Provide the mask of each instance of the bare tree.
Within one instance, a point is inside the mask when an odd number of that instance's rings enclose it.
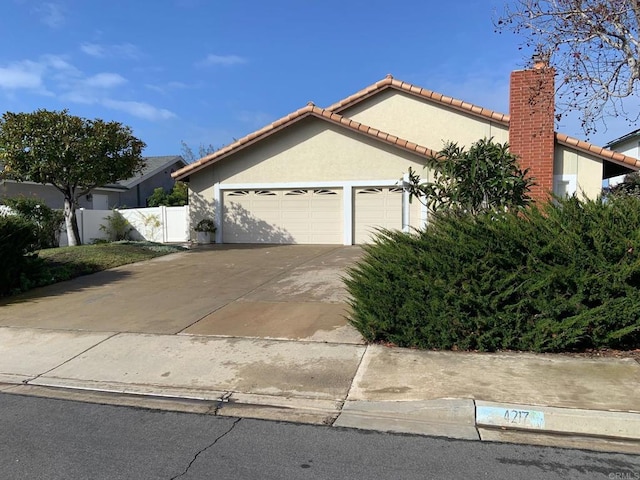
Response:
[[[194,153],[193,149],[184,141],[181,141],[182,149],[182,156],[186,163],[192,163],[203,157],[215,152],[218,149],[211,144],[208,145],[208,146],[201,143],[198,149],[198,154]]]
[[[583,129],[587,135],[595,131],[595,122],[611,115],[625,118],[631,122],[637,121],[640,113],[625,109],[624,98],[637,96],[639,92],[640,76],[640,0],[511,0],[503,15],[496,22],[497,31],[509,30],[524,37],[523,47],[547,58],[558,73],[557,83],[558,91],[557,105],[559,114],[575,110],[579,114]]]

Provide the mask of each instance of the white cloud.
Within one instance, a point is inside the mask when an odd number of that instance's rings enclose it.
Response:
[[[28,91],[42,95],[55,96],[65,102],[89,105],[101,105],[108,108],[128,113],[133,116],[152,121],[166,120],[176,116],[173,112],[144,102],[114,99],[112,93],[109,97],[105,97],[105,92],[114,90],[127,83],[127,79],[118,73],[110,72],[103,72],[88,76],[66,60],[63,56],[49,55],[43,55],[37,61],[25,60],[5,65],[0,65],[0,91],[6,91],[8,96],[14,95],[16,91]],[[179,82],[171,82],[167,84],[172,88],[186,88],[186,84]],[[48,90],[45,82],[50,85],[53,92]]]
[[[222,66],[230,66],[243,64],[247,63],[247,59],[236,55],[221,55],[210,54],[195,65],[202,67],[219,65]]]
[[[56,55],[52,55],[48,54],[41,57],[41,63],[56,70],[65,71],[77,74],[81,72],[78,69],[67,61],[64,56]]]
[[[50,2],[45,2],[34,7],[33,11],[40,16],[40,21],[51,28],[60,28],[65,22],[65,17],[62,8],[59,4]]]
[[[81,83],[84,86],[91,88],[113,88],[123,84],[127,82],[125,78],[120,75],[116,73],[100,73],[84,79]]]
[[[140,51],[137,46],[129,43],[105,45],[93,43],[84,43],[80,45],[80,50],[87,55],[98,58],[106,58],[108,57],[115,58],[136,59],[140,57]]]
[[[45,67],[39,63],[26,60],[11,64],[5,67],[0,67],[0,88],[11,90],[24,89],[28,89],[35,90],[44,88],[43,78]]]
[[[166,120],[175,117],[174,113],[168,110],[158,108],[144,102],[128,101],[124,101],[109,99],[103,99],[100,103],[106,107],[109,108],[127,113],[133,116],[153,121],[162,120]]]
[[[88,55],[95,57],[105,57],[104,47],[102,45],[96,44],[87,43],[83,43],[80,47],[81,51]]]
[[[192,85],[177,81],[170,81],[165,84],[145,84],[145,88],[152,90],[161,94],[168,94],[172,90],[181,90],[193,88],[197,88],[197,84],[192,84]]]

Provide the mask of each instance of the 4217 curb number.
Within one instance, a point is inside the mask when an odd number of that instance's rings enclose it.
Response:
[[[482,406],[477,408],[476,416],[478,424],[491,425],[507,427],[518,427],[544,429],[545,425],[545,421],[544,412],[534,410],[516,409],[512,409],[497,407]]]

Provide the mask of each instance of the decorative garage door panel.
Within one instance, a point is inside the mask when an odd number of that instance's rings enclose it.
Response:
[[[341,244],[343,240],[342,189],[274,189],[272,190],[245,190],[225,191],[223,197],[224,222],[223,227],[223,243],[288,243],[311,244]]]
[[[358,188],[354,189],[354,243],[358,244],[370,242],[373,234],[375,234],[377,228],[398,229],[402,229],[402,187],[379,187],[377,188]]]

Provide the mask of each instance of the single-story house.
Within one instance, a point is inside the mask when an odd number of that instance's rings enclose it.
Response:
[[[288,243],[359,244],[367,241],[376,227],[410,230],[426,224],[428,211],[419,201],[410,202],[402,183],[410,167],[429,180],[430,172],[423,169],[426,158],[443,147],[446,140],[466,147],[483,138],[491,138],[500,143],[509,142],[511,151],[518,155],[522,167],[528,167],[537,184],[531,195],[537,199],[547,198],[550,191],[560,194],[583,193],[593,198],[601,192],[603,179],[640,169],[640,160],[554,131],[554,70],[541,61],[531,68],[512,72],[510,90],[510,115],[500,113],[437,93],[388,76],[380,81],[326,108],[317,107],[312,103],[175,172],[172,177],[189,183],[189,200],[193,226],[202,218],[213,218],[217,226],[216,241],[223,243]]]
[[[605,148],[636,158],[640,158],[640,129],[637,129],[618,138],[608,143]],[[624,175],[620,175],[609,179],[607,186],[613,186],[623,181],[624,179]]]
[[[146,201],[156,188],[161,187],[166,190],[170,190],[176,181],[170,175],[187,165],[182,156],[156,156],[144,158],[146,165],[143,170],[131,178],[112,184],[99,187],[79,199],[79,207],[88,209],[105,210],[120,207],[134,208],[147,206]],[[63,209],[64,197],[56,188],[48,184],[43,185],[33,182],[18,182],[10,180],[1,180],[0,185],[0,197],[16,197],[21,195],[29,197],[34,197],[44,200],[49,207]]]

